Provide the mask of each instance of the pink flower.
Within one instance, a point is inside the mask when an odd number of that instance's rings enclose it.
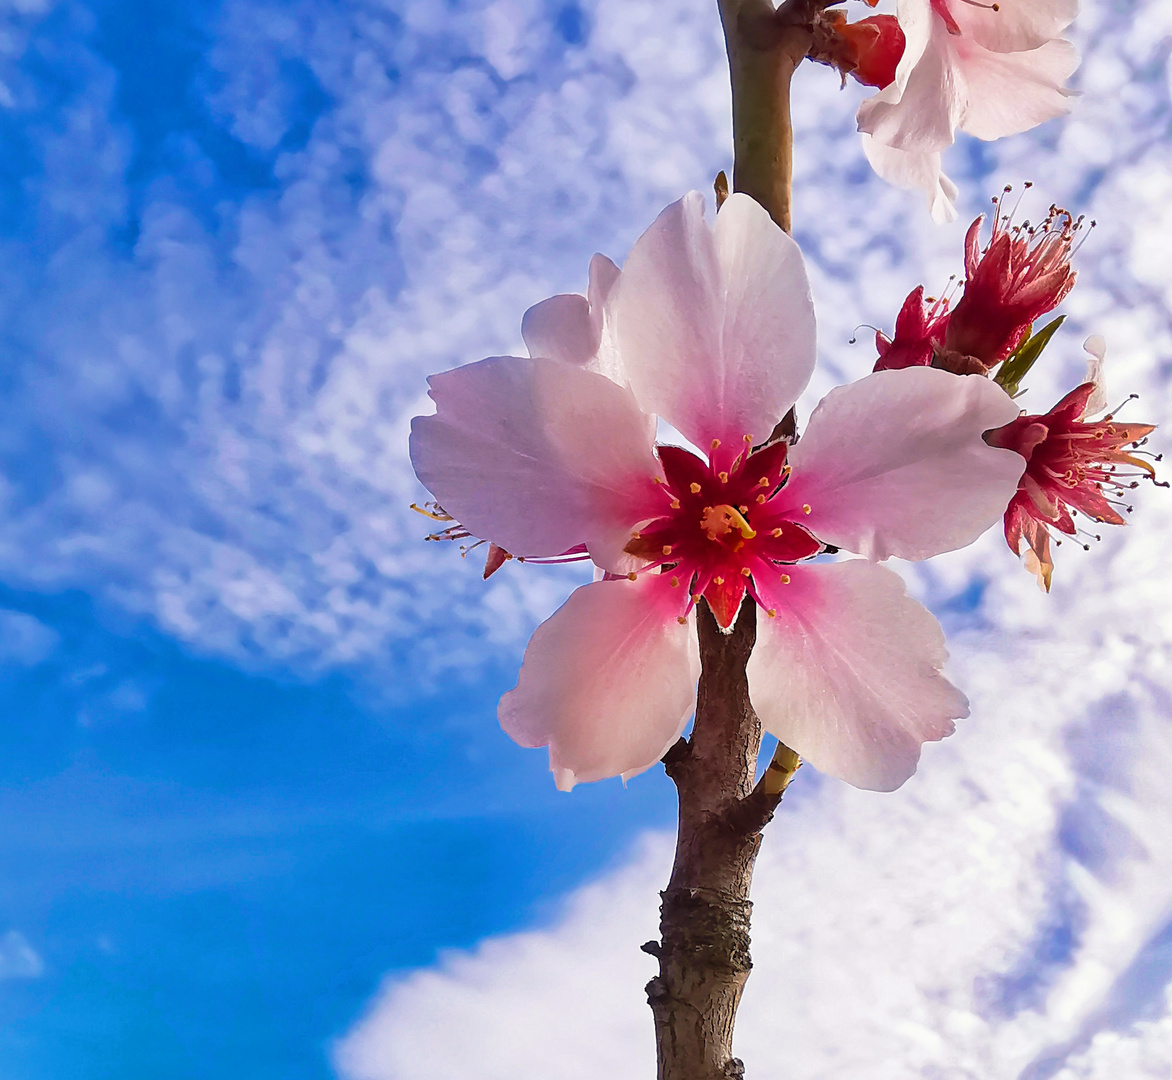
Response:
[[[999,0],[994,4],[971,0],[898,0],[897,17],[907,42],[892,82],[859,106],[858,123],[867,156],[878,174],[898,186],[925,189],[934,220],[951,220],[955,215],[956,186],[941,172],[940,153],[952,144],[959,129],[986,141],[1021,132],[1068,111],[1070,94],[1063,85],[1078,65],[1078,55],[1070,43],[1057,37],[1077,13],[1077,0]]]
[[[1085,344],[1092,357],[1089,378],[1044,415],[1022,415],[1003,427],[986,433],[988,444],[1013,450],[1026,460],[1026,468],[1004,516],[1005,536],[1011,550],[1018,555],[1023,537],[1027,544],[1026,565],[1048,592],[1053,570],[1050,548],[1050,527],[1072,536],[1078,532],[1070,511],[1074,510],[1100,523],[1126,524],[1108,496],[1118,500],[1126,487],[1136,487],[1135,476],[1155,476],[1151,464],[1125,451],[1124,447],[1147,437],[1154,425],[1118,423],[1111,414],[1096,422],[1086,422],[1086,417],[1102,410],[1106,400],[1098,383],[1105,347],[1101,338],[1092,337]],[[1120,472],[1119,465],[1136,471]]]
[[[910,367],[931,365],[937,348],[948,324],[947,300],[933,300],[929,306],[925,303],[923,286],[917,286],[907,297],[896,319],[894,339],[889,339],[880,331],[876,331],[876,347],[879,357],[873,370],[895,370]]]
[[[999,210],[994,216],[991,239],[982,252],[978,233],[985,216],[978,217],[970,226],[965,241],[965,288],[948,321],[942,351],[977,360],[986,370],[1007,359],[1029,333],[1035,320],[1057,307],[1073,288],[1077,275],[1070,265],[1074,238],[1080,226],[1068,212],[1054,207],[1039,227],[1010,226]]]
[[[966,545],[997,519],[1014,491],[1024,463],[1017,455],[984,444],[981,432],[1009,421],[1017,410],[991,382],[931,369],[880,372],[826,395],[794,448],[769,436],[809,381],[814,366],[815,322],[803,261],[795,243],[747,195],[730,195],[712,228],[704,221],[703,198],[694,193],[667,208],[637,242],[603,306],[600,340],[612,334],[618,379],[597,372],[568,344],[594,326],[577,315],[547,323],[545,339],[574,359],[497,357],[431,377],[437,412],[413,421],[411,451],[417,474],[441,504],[471,532],[527,557],[557,557],[581,544],[608,578],[581,587],[533,634],[516,686],[500,702],[503,728],[522,746],[547,746],[558,786],[645,771],[675,742],[693,711],[698,667],[694,606],[703,595],[721,624],[729,627],[746,595],[764,610],[748,671],[751,699],[765,726],[816,766],[859,787],[894,790],[916,769],[921,743],[948,735],[966,700],[939,672],[946,655],[939,626],[892,572],[867,561],[895,556],[914,560]],[[654,443],[659,416],[702,452]],[[810,564],[826,544],[860,553],[863,560]]]

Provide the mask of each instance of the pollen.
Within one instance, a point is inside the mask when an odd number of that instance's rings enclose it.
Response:
[[[699,523],[711,540],[724,536],[737,529],[745,540],[751,539],[757,535],[739,509],[727,504],[722,504],[712,507],[705,507]]]
[[[803,513],[809,515],[812,511],[810,504],[803,504],[802,509]]]
[[[718,474],[721,483],[727,483],[729,478],[729,472],[723,471]]]
[[[745,434],[743,437],[743,441],[752,446],[753,440],[753,436],[749,434]]]
[[[770,479],[766,476],[762,476],[758,482],[758,486],[762,487],[766,487],[770,486]]]
[[[764,493],[757,495],[756,502],[762,504],[768,501],[767,497]]]
[[[662,548],[662,553],[666,556],[672,553],[672,545],[664,545]]]
[[[725,583],[725,579],[721,576],[716,576],[713,580],[716,585],[722,585]]]
[[[626,575],[628,580],[633,581],[637,580],[638,574],[635,572],[630,572]]]
[[[681,625],[686,625],[687,621],[686,616],[677,616],[677,622]]]
[[[696,494],[700,493],[701,489],[701,485],[696,482],[692,482],[689,486],[690,493]]]
[[[742,567],[740,572],[744,577],[749,577],[751,573],[750,569],[747,567]]]
[[[673,576],[670,580],[670,586],[674,588],[679,587],[680,581],[677,576]]]
[[[667,483],[664,479],[658,476],[653,476],[653,483],[661,485]]]
[[[780,538],[783,532],[782,528],[778,527],[778,528],[773,529],[771,535],[775,538]]]
[[[791,580],[790,575],[783,573],[780,576],[781,584],[789,584]]]
[[[669,504],[671,509],[676,510],[681,509],[681,504],[678,498],[673,498]]]
[[[715,438],[711,441],[710,448],[713,450],[717,449],[721,444],[721,440]]]
[[[767,609],[767,613],[768,617],[772,618],[776,617],[777,613],[775,609]]]

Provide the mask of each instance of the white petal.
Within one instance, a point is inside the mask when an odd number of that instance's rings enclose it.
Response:
[[[986,49],[1006,53],[1032,50],[1055,38],[1074,20],[1078,10],[1078,0],[1000,0],[994,5],[968,3],[963,0],[946,0],[950,12],[965,36]]]
[[[790,453],[791,479],[777,498],[778,509],[788,507],[819,539],[876,560],[893,556],[917,560],[967,545],[1002,517],[1024,469],[1024,460],[1015,453],[986,445],[981,433],[1016,419],[1019,409],[1002,389],[983,376],[959,376],[937,369],[918,367],[876,373],[830,392],[815,409],[800,440]],[[811,507],[809,515],[800,514],[803,504]]]
[[[582,366],[597,353],[598,343],[587,298],[578,294],[558,294],[529,308],[523,316],[521,326],[522,337],[531,357],[551,359]]]
[[[859,560],[840,563],[789,568],[789,585],[770,585],[762,597],[775,608],[776,618],[759,618],[757,640],[748,664],[750,699],[764,727],[820,770],[863,789],[894,791],[915,772],[922,742],[942,739],[954,731],[953,719],[969,715],[966,698],[939,673],[947,656],[939,623],[924,607],[908,596],[902,580],[890,570]]]
[[[935,16],[931,20],[930,37],[918,61],[907,71],[905,83],[898,94],[892,93],[895,84],[859,105],[858,127],[886,146],[907,151],[940,151],[952,145],[963,105],[963,84],[958,82],[953,38],[940,18]],[[899,76],[907,59],[905,54]]]
[[[801,251],[756,202],[742,194],[731,195],[720,210],[714,230],[703,219],[703,197],[694,193],[668,207],[636,243],[625,265],[613,299],[617,338],[633,390],[643,408],[660,416],[706,452],[713,438],[721,440],[726,452],[739,453],[745,434],[764,441],[804,388],[812,373],[815,355],[814,314]]]
[[[662,510],[665,498],[653,478],[661,473],[653,451],[655,420],[640,412],[630,392],[598,374],[562,361],[497,357],[430,377],[431,395],[437,403],[437,414],[413,419],[410,455],[418,477],[446,510],[476,536],[489,539],[515,555],[552,556],[586,542],[604,564],[616,555],[637,523]]]
[[[941,170],[941,154],[935,151],[904,151],[883,145],[865,132],[861,136],[865,154],[877,175],[895,186],[907,189],[920,189],[926,192],[929,211],[934,222],[942,223],[954,220],[957,215],[955,203],[958,193],[956,185]]]
[[[1095,384],[1095,388],[1084,409],[1083,417],[1092,417],[1108,408],[1108,403],[1103,372],[1107,348],[1105,339],[1099,335],[1091,335],[1084,341],[1083,346],[1089,357],[1087,372],[1084,382],[1091,382]]]
[[[1066,40],[1054,40],[1030,52],[1012,53],[992,52],[959,38],[955,45],[960,80],[963,85],[964,105],[957,124],[961,129],[981,139],[991,140],[1026,131],[1045,121],[1068,113],[1073,92],[1064,89],[1063,84],[1078,66],[1079,56],[1073,45]]]
[[[530,356],[559,360],[579,365],[598,372],[625,386],[626,381],[617,370],[617,353],[611,341],[604,342],[604,328],[608,298],[620,274],[618,267],[605,256],[596,253],[590,261],[588,295],[570,294],[555,295],[528,309],[522,319],[521,332]]]
[[[661,575],[645,575],[637,581],[601,581],[581,587],[535,633],[528,646],[517,686],[502,697],[499,714],[503,729],[522,746],[550,746],[550,766],[559,788],[567,791],[576,784],[616,776],[630,777],[653,766],[681,734],[694,708],[699,662],[693,618],[679,624],[680,598]]]

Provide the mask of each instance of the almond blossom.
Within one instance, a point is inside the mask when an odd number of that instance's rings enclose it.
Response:
[[[757,639],[747,670],[751,700],[765,727],[821,770],[864,788],[894,790],[915,771],[922,742],[944,738],[968,709],[964,696],[940,674],[946,656],[941,628],[893,572],[874,563],[890,556],[916,560],[967,545],[1001,516],[1025,465],[1019,454],[984,443],[982,432],[1011,422],[1018,410],[990,380],[925,368],[878,372],[825,396],[795,447],[771,435],[810,380],[815,360],[814,314],[802,257],[796,245],[749,196],[730,195],[711,227],[704,219],[703,198],[694,193],[668,207],[636,243],[619,275],[597,264],[608,285],[585,299],[548,301],[526,317],[526,339],[538,356],[489,358],[430,378],[436,413],[413,420],[410,452],[417,475],[466,530],[516,554],[541,560],[588,555],[604,578],[581,587],[532,635],[516,687],[502,698],[498,716],[506,732],[523,746],[547,746],[557,786],[639,773],[656,763],[681,734],[694,708],[699,663],[694,612],[702,597],[722,628],[729,628],[744,601],[760,605]],[[692,445],[655,445],[659,418]],[[864,556],[849,561],[811,561],[832,547]]]
[[[1123,448],[1146,438],[1155,426],[1141,423],[1119,423],[1112,413],[1095,422],[1086,418],[1104,410],[1107,401],[1101,387],[1101,370],[1106,349],[1102,339],[1094,335],[1084,344],[1091,357],[1088,379],[1064,397],[1046,415],[1023,414],[1008,425],[985,434],[990,445],[1012,449],[1026,460],[1026,469],[1004,516],[1005,537],[1012,551],[1019,555],[1023,538],[1027,545],[1025,564],[1046,591],[1050,588],[1053,566],[1050,548],[1050,528],[1073,537],[1079,532],[1071,514],[1078,512],[1097,522],[1119,525],[1126,523],[1119,511],[1125,491],[1138,483],[1137,477],[1155,478],[1153,465]]]
[[[952,145],[959,129],[986,141],[1021,132],[1068,111],[1070,93],[1063,85],[1078,65],[1078,54],[1070,43],[1057,37],[1077,13],[1077,0],[897,0],[897,19],[906,43],[891,81],[858,108],[858,122],[866,155],[876,171],[894,185],[925,190],[933,219],[943,221],[955,218],[956,187],[941,171],[940,153]],[[858,64],[866,70],[889,70],[893,35],[874,35],[870,46],[883,54],[874,60],[863,51]]]

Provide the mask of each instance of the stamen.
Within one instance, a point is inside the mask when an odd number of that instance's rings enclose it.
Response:
[[[635,572],[630,572],[626,575],[628,580],[632,581],[636,581],[639,575]]]
[[[742,567],[740,572],[744,577],[749,577],[751,573],[750,569],[747,567]]]
[[[723,576],[716,576],[713,580],[716,585],[722,585],[726,582]]]
[[[778,528],[773,529],[771,535],[775,538],[780,538],[783,532],[782,528],[778,527]]]
[[[764,487],[768,488],[771,484],[771,482],[767,476],[762,476],[759,480],[757,486]]]
[[[455,520],[452,516],[446,513],[438,503],[426,503],[423,508],[412,502],[409,507],[414,511],[432,520],[444,522]],[[428,507],[434,507],[434,510],[428,509]]]
[[[753,442],[753,436],[749,434],[743,435],[743,441],[751,446]]]
[[[678,576],[673,576],[670,580],[670,586],[674,588],[679,587],[680,583]]]
[[[803,504],[802,508],[803,514],[809,515],[812,511],[812,507],[808,504]]]
[[[759,494],[756,499],[756,503],[763,504],[768,501],[768,496],[764,494]]]
[[[721,444],[721,440],[715,438],[711,442],[710,447],[713,451],[719,448]]]
[[[780,576],[780,580],[783,585],[789,584],[791,580],[790,575],[783,573]]]
[[[723,471],[718,474],[721,483],[727,483],[729,478],[729,472]]]
[[[672,545],[663,545],[662,549],[662,553],[666,556],[672,554]]]
[[[771,618],[775,618],[777,614],[776,609],[767,609],[766,614]]]
[[[681,504],[678,498],[673,498],[669,505],[671,509],[676,510],[681,509]]]
[[[682,615],[677,617],[677,622],[681,625],[687,625],[687,617]]]
[[[690,493],[696,494],[700,493],[701,489],[701,485],[696,482],[692,482],[689,486]]]

